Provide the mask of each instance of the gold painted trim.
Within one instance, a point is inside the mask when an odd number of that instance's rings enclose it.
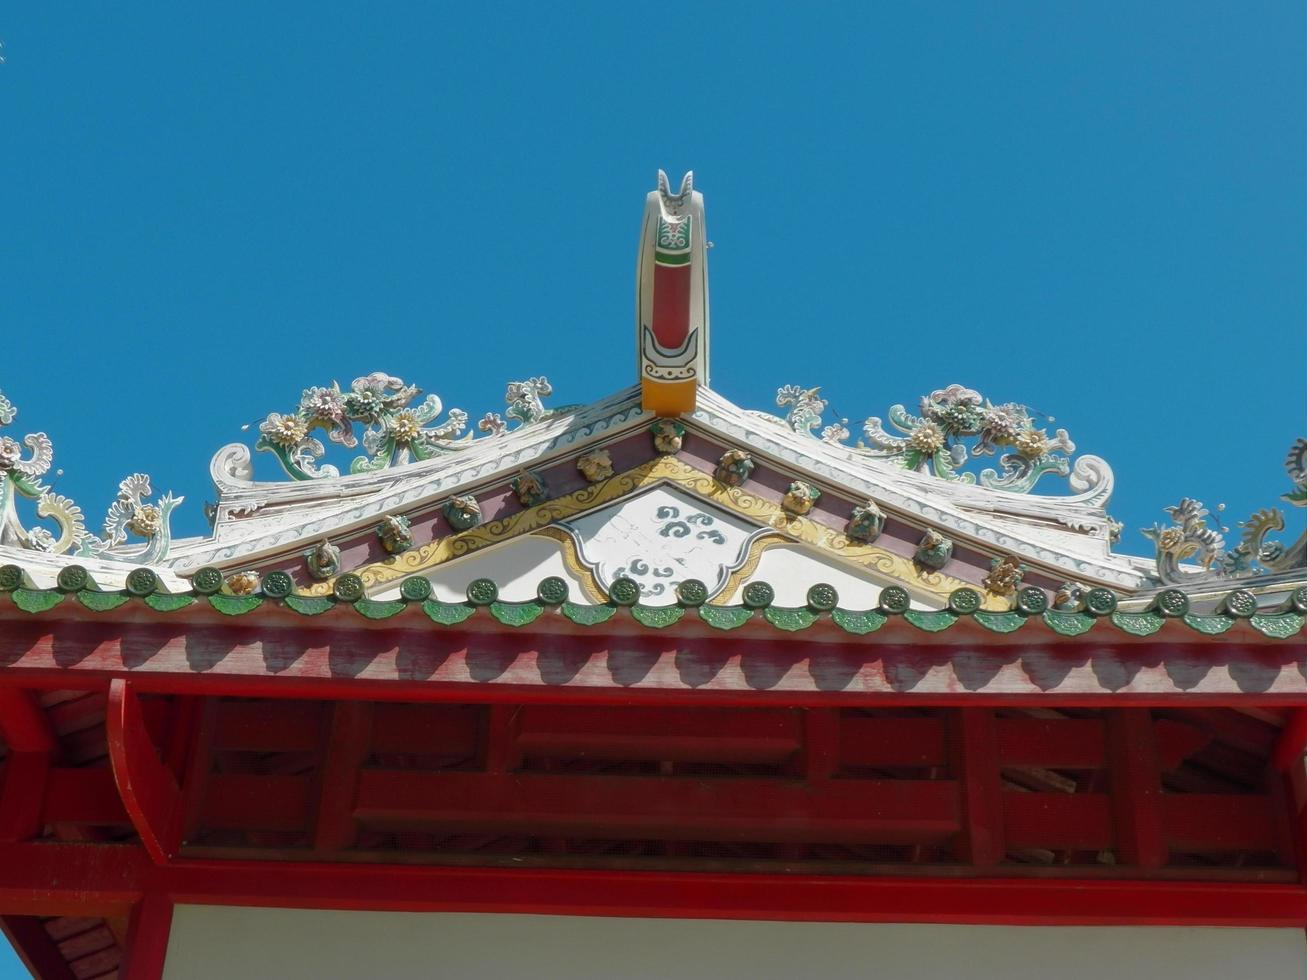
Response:
[[[755,574],[765,551],[773,546],[794,543],[779,534],[768,534],[754,540],[751,544],[745,561],[741,567],[730,574],[721,592],[709,601],[709,605],[727,605],[746,581]]]
[[[945,604],[952,590],[969,585],[962,580],[920,568],[914,562],[878,546],[849,540],[843,533],[821,525],[808,518],[786,514],[780,506],[737,487],[729,487],[673,457],[665,455],[603,481],[533,507],[456,534],[446,536],[358,570],[368,591],[522,535],[547,530],[549,526],[663,481],[676,485],[696,496],[770,528],[792,542],[800,542],[857,567],[872,570]],[[330,595],[335,578],[318,583],[302,592],[307,595]],[[1001,611],[1011,608],[1008,601],[985,595],[983,608]]]
[[[609,599],[591,569],[580,560],[573,538],[561,528],[554,526],[549,526],[533,532],[530,536],[548,539],[559,544],[562,559],[566,569],[579,579],[588,598],[596,604],[606,603]]]

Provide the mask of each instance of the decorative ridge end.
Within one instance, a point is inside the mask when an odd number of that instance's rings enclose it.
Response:
[[[647,195],[637,262],[636,287],[636,326],[637,368],[642,390],[642,408],[660,416],[678,416],[695,410],[698,387],[708,385],[709,313],[703,195],[693,189],[693,172],[685,173],[678,194],[672,194],[666,173],[659,169],[656,189]]]

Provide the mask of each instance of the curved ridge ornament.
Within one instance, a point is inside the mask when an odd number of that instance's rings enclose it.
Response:
[[[170,513],[183,499],[167,494],[154,505],[143,501],[151,491],[147,474],[132,474],[120,483],[118,497],[110,507],[104,526],[104,539],[87,532],[82,510],[72,499],[54,492],[40,480],[53,464],[53,443],[44,432],[27,434],[20,441],[8,436],[0,436],[0,545],[51,554],[68,554],[145,564],[161,561],[167,554],[171,542]],[[43,525],[25,526],[18,516],[18,499],[34,500],[37,519],[54,521],[58,534]],[[17,416],[17,407],[0,393],[0,427],[11,424]],[[130,534],[144,538],[144,545],[123,550]],[[31,455],[24,456],[24,445]]]
[[[152,504],[144,500],[152,493],[149,475],[136,473],[128,476],[120,483],[117,498],[109,507],[103,527],[104,538],[88,534],[80,541],[77,553],[80,557],[96,557],[145,565],[159,562],[167,557],[171,544],[170,518],[173,510],[184,501],[184,497],[175,497],[169,492]],[[145,539],[143,546],[126,551],[120,550],[129,541],[129,534]]]
[[[82,511],[71,499],[55,493],[41,481],[41,477],[49,470],[53,460],[53,444],[44,432],[26,434],[20,441],[6,435],[0,436],[0,545],[54,554],[65,553],[74,547],[86,534]],[[19,498],[35,501],[37,518],[53,520],[58,530],[57,535],[44,525],[25,526],[18,514]],[[10,425],[17,416],[17,407],[0,393],[0,427]]]
[[[451,407],[444,421],[437,421],[444,410],[441,398],[431,393],[417,402],[422,390],[382,371],[356,378],[346,391],[338,382],[304,389],[298,407],[290,413],[271,412],[258,426],[259,436],[254,449],[272,453],[289,476],[298,481],[341,476],[337,466],[321,462],[328,449],[315,433],[325,430],[328,441],[349,448],[362,447],[363,453],[351,460],[349,474],[369,473],[466,449],[473,444],[473,433],[466,433],[469,415],[461,409]],[[541,376],[507,384],[507,418],[521,426],[532,424],[551,415],[541,400],[553,393],[547,378]],[[248,450],[236,443],[221,449],[210,466],[216,483],[249,483],[253,477]],[[493,411],[482,418],[477,428],[489,438],[509,432],[509,421]]]
[[[1085,456],[1073,468],[1069,457],[1076,449],[1066,429],[1059,428],[1050,436],[1046,428],[1037,427],[1028,407],[1012,402],[996,404],[975,390],[955,383],[922,397],[916,415],[901,404],[892,405],[887,414],[890,432],[879,417],[869,417],[863,425],[863,440],[848,449],[864,455],[893,461],[904,468],[954,482],[1017,493],[1028,493],[1046,473],[1069,479],[1072,489],[1083,495],[1111,485],[1112,477],[1106,463],[1097,457]],[[777,405],[790,408],[783,420],[796,432],[815,436],[828,402],[820,396],[820,389],[788,385],[777,390]],[[821,441],[840,446],[849,435],[845,419],[821,428]],[[999,469],[987,468],[977,474],[964,468],[977,457],[995,455],[999,449],[1007,450],[999,459]]]
[[[1171,526],[1156,525],[1142,533],[1156,543],[1157,578],[1164,584],[1180,584],[1213,577],[1240,578],[1307,567],[1307,531],[1291,545],[1268,539],[1271,534],[1285,530],[1284,514],[1276,507],[1260,509],[1238,525],[1241,530],[1239,543],[1225,551],[1224,533],[1227,529],[1209,527],[1207,519],[1210,512],[1198,501],[1185,497],[1176,505],[1165,509],[1173,522]],[[1291,447],[1285,459],[1285,468],[1295,488],[1281,498],[1296,507],[1307,507],[1307,438],[1299,438]],[[1196,562],[1201,570],[1181,569],[1181,561]]]

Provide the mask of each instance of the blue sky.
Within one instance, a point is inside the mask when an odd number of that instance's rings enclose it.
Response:
[[[293,408],[302,387],[385,369],[478,416],[501,405],[505,381],[545,373],[555,385],[554,404],[590,401],[633,382],[632,282],[638,220],[656,169],[693,170],[707,200],[711,253],[714,387],[744,406],[768,408],[780,384],[823,385],[835,411],[857,421],[955,381],[1053,413],[1084,452],[1106,456],[1118,476],[1112,513],[1128,525],[1121,546],[1147,551],[1139,531],[1182,495],[1229,503],[1228,522],[1278,501],[1287,446],[1307,429],[1307,8],[1300,3],[815,4],[784,11],[752,2],[662,8],[595,3],[361,6],[213,4],[12,4],[0,19],[0,122],[4,135],[0,257],[0,387],[21,409],[13,434],[43,429],[55,440],[58,487],[98,521],[122,476],[141,469],[188,500],[174,520],[180,533],[202,533],[209,456],[271,410]]]

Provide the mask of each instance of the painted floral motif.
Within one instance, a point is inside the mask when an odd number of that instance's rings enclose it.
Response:
[[[720,459],[714,473],[715,479],[726,486],[735,487],[741,486],[747,481],[754,470],[756,465],[750,454],[742,450],[732,449],[725,452]]]
[[[911,414],[902,404],[890,407],[888,420],[898,434],[887,432],[880,418],[870,417],[863,426],[865,442],[851,448],[871,456],[893,460],[905,468],[964,483],[977,483],[977,474],[963,470],[973,457],[994,455],[998,449],[1007,450],[1000,460],[1001,472],[986,468],[979,475],[979,484],[989,488],[1023,493],[1031,490],[1040,477],[1049,472],[1065,477],[1073,475],[1068,455],[1076,449],[1065,429],[1057,429],[1051,437],[1046,429],[1037,427],[1028,408],[1014,403],[994,404],[977,391],[954,384],[921,398],[919,414]],[[791,407],[784,420],[793,430],[811,435],[820,425],[827,402],[819,396],[820,388],[805,389],[791,385],[778,390],[777,405]],[[821,439],[838,445],[849,437],[846,420],[821,428]],[[1092,467],[1073,477],[1073,483],[1092,483],[1097,474]]]
[[[174,498],[170,492],[153,504],[144,501],[152,492],[149,476],[138,473],[129,476],[120,483],[117,497],[108,510],[103,528],[104,538],[88,534],[78,543],[77,554],[82,557],[96,557],[147,564],[159,562],[166,558],[171,546],[170,518],[174,508],[182,503],[184,498]],[[130,534],[144,539],[144,545],[127,551],[121,551]]]
[[[685,427],[680,423],[671,419],[659,419],[649,428],[652,434],[654,446],[657,451],[664,454],[675,454],[681,450],[685,433]]]
[[[927,529],[919,543],[914,555],[914,561],[922,567],[937,571],[943,568],[951,558],[954,546],[953,541],[933,529]]]
[[[398,554],[408,550],[413,544],[413,537],[411,532],[409,519],[401,515],[389,515],[378,525],[376,532],[384,549],[390,554]]]
[[[991,560],[991,571],[982,584],[989,593],[999,596],[1012,596],[1019,587],[1027,568],[1019,562],[1014,556],[1004,556]]]
[[[538,473],[524,469],[509,483],[519,502],[523,507],[534,507],[544,502],[548,497],[548,489],[544,478]]]
[[[886,517],[874,500],[869,499],[865,504],[854,507],[845,529],[846,536],[851,540],[867,543],[874,541],[883,532]]]
[[[435,394],[418,401],[421,390],[381,371],[355,379],[346,391],[335,381],[328,387],[315,386],[303,390],[298,408],[290,413],[271,412],[258,426],[259,438],[255,449],[271,452],[290,476],[299,480],[340,476],[338,467],[321,462],[327,447],[314,433],[325,429],[328,441],[351,449],[362,445],[363,452],[349,464],[349,473],[371,472],[468,448],[472,434],[463,435],[469,417],[460,409],[450,409],[444,422],[436,422],[444,407]],[[522,425],[533,423],[549,415],[541,400],[553,392],[546,378],[538,377],[509,384],[506,392],[507,416]],[[477,426],[487,436],[498,436],[508,431],[508,423],[497,413],[488,413]]]
[[[792,481],[781,501],[782,508],[792,516],[803,516],[808,514],[821,496],[821,491],[806,482],[800,481]]]
[[[592,483],[600,482],[612,477],[614,471],[609,451],[600,449],[590,452],[580,457],[577,462],[577,467],[586,480]]]
[[[470,495],[452,497],[443,507],[443,512],[449,524],[457,531],[467,530],[480,524],[482,519],[482,514],[477,499]]]
[[[339,572],[341,557],[340,549],[325,539],[304,554],[309,575],[316,580],[321,581],[331,578]]]

